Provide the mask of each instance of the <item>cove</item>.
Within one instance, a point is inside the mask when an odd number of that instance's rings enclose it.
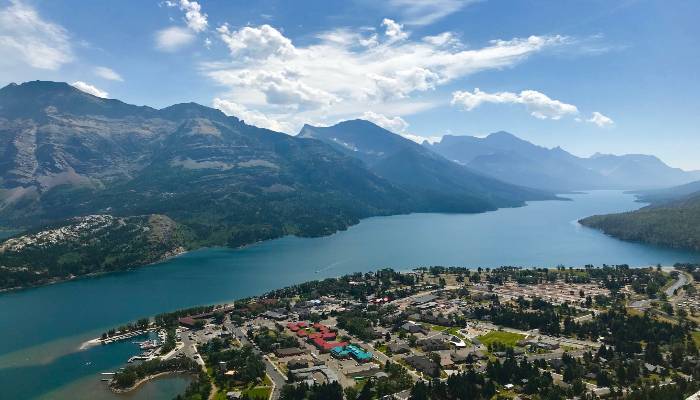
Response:
[[[157,313],[195,305],[217,303],[257,294],[298,282],[387,267],[400,270],[433,265],[480,267],[497,267],[502,265],[554,267],[559,264],[574,266],[626,263],[634,267],[700,260],[700,254],[620,241],[579,225],[576,220],[589,215],[625,211],[639,208],[632,195],[617,191],[596,191],[566,196],[573,200],[532,202],[525,207],[504,209],[482,214],[416,214],[366,219],[345,231],[321,238],[285,237],[236,250],[219,248],[201,249],[153,266],[0,295],[0,383],[7,398],[110,398],[116,396],[100,392],[99,372],[117,368],[138,348],[129,343],[78,351],[79,344],[111,327]],[[185,384],[175,378],[143,385],[149,399],[172,398],[171,392]],[[158,391],[148,386],[161,385],[165,389]]]

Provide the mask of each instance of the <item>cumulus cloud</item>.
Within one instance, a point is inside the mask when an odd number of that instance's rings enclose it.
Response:
[[[403,21],[410,25],[427,25],[445,17],[460,10],[471,3],[475,3],[475,0],[432,0],[428,1],[422,0],[388,0],[388,5],[402,16]]]
[[[165,52],[174,52],[192,43],[195,39],[195,35],[187,29],[180,27],[175,26],[166,28],[156,32],[155,38],[157,50],[158,49]]]
[[[223,25],[216,29],[221,39],[228,47],[232,56],[256,60],[264,60],[273,56],[284,57],[291,55],[294,51],[294,47],[289,39],[285,37],[277,30],[269,25],[266,24],[259,27],[245,27],[237,31],[231,32],[228,25]]]
[[[107,67],[101,66],[99,66],[94,69],[95,74],[102,78],[109,80],[118,81],[123,81],[123,79],[118,73],[111,69]]]
[[[288,132],[290,127],[271,118],[258,111],[247,109],[244,105],[218,98],[215,98],[212,104],[214,108],[219,109],[227,115],[236,117],[242,120],[247,124],[280,132]]]
[[[36,69],[56,70],[65,64],[73,61],[74,57],[69,35],[67,31],[59,25],[46,21],[31,7],[18,0],[12,0],[6,8],[0,9],[0,66],[20,66],[27,65]]]
[[[576,115],[579,111],[575,105],[565,103],[558,100],[552,99],[543,93],[532,90],[524,90],[519,93],[509,92],[503,92],[489,93],[481,91],[479,88],[475,88],[473,92],[465,91],[457,91],[453,93],[452,105],[461,105],[465,110],[470,111],[485,103],[502,104],[521,104],[526,107],[532,116],[539,119],[549,119],[558,120],[567,115]]]
[[[406,32],[390,24],[383,26],[390,34],[377,35],[376,30],[352,31],[345,29],[336,29],[318,33],[309,44],[298,46],[274,27],[266,24],[233,29],[228,24],[218,27],[219,38],[229,47],[231,58],[200,64],[201,72],[226,89],[218,97],[260,111],[266,115],[275,115],[277,120],[293,125],[305,122],[322,122],[331,123],[340,118],[353,118],[371,108],[374,112],[395,116],[402,116],[436,106],[438,101],[417,100],[415,95],[436,89],[457,79],[482,71],[512,67],[533,55],[554,47],[568,44],[568,38],[560,36],[535,36],[491,41],[480,47],[466,48],[455,35],[449,32],[438,35],[413,39],[408,36],[396,40]]]
[[[78,89],[82,91],[101,98],[108,98],[108,92],[102,90],[92,85],[82,81],[76,81],[70,84]]]
[[[208,26],[208,15],[201,12],[201,6],[198,2],[186,0],[174,1],[169,0],[162,3],[169,7],[177,7],[186,14],[184,18],[187,25],[191,30],[198,33],[206,30]]]
[[[385,18],[382,22],[382,26],[385,27],[385,32],[386,36],[393,40],[400,40],[404,39],[408,37],[408,33],[403,31],[403,25],[400,24],[391,19]]]
[[[593,111],[591,118],[586,120],[586,121],[594,124],[601,128],[610,127],[614,125],[614,121],[610,118],[606,116],[599,112],[595,111],[594,113]]]
[[[360,118],[374,123],[379,126],[383,128],[393,132],[398,133],[404,132],[409,125],[403,118],[397,116],[392,118],[386,116],[382,114],[376,113],[372,111],[365,111]]]

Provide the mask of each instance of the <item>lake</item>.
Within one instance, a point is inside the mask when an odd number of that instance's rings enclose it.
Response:
[[[616,191],[597,191],[567,196],[573,200],[532,202],[526,207],[505,209],[481,214],[416,214],[366,219],[345,231],[323,238],[305,238],[287,237],[236,250],[219,248],[198,250],[159,264],[134,270],[0,295],[0,385],[6,398],[96,399],[129,398],[170,399],[187,385],[187,377],[172,377],[149,383],[130,397],[112,395],[99,380],[99,373],[119,368],[139,348],[127,342],[78,351],[79,344],[112,327],[161,312],[196,305],[223,302],[304,281],[387,267],[400,270],[433,265],[479,267],[496,267],[504,265],[553,267],[559,264],[574,266],[626,263],[634,267],[700,260],[700,254],[620,241],[579,225],[576,220],[589,215],[624,211],[639,208],[632,195]]]

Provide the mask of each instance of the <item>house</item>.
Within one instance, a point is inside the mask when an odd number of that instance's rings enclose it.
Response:
[[[429,333],[427,329],[423,328],[421,325],[411,321],[407,322],[401,326],[401,329],[411,334],[418,333],[428,334]]]
[[[286,315],[287,314],[276,311],[269,310],[262,314],[262,317],[274,320],[280,321],[286,319]]]
[[[439,338],[429,338],[418,341],[418,345],[424,352],[446,350],[450,348],[449,343]]]
[[[404,359],[408,364],[416,370],[425,374],[432,377],[440,377],[440,366],[429,358],[425,356],[409,356]]]
[[[413,299],[412,304],[412,305],[416,306],[425,304],[431,302],[432,302],[438,298],[438,296],[431,294],[427,294],[425,295],[419,296]]]
[[[306,351],[302,349],[293,347],[289,347],[291,348],[283,348],[277,349],[274,351],[275,355],[279,358],[295,356],[301,355],[306,353]]]
[[[392,342],[387,345],[387,348],[391,353],[396,354],[401,354],[410,352],[410,348],[406,343],[400,342]]]
[[[305,368],[308,368],[309,365],[307,360],[298,359],[294,359],[287,362],[287,368],[289,371],[294,370]]]
[[[229,400],[234,400],[241,399],[242,397],[242,392],[240,391],[230,391],[226,393],[226,399]]]

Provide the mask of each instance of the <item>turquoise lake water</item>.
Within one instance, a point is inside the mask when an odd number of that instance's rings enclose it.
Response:
[[[129,356],[138,352],[138,347],[128,342],[78,351],[80,344],[107,329],[145,316],[194,305],[223,302],[303,281],[387,267],[401,270],[430,265],[492,267],[504,265],[553,267],[559,264],[574,266],[626,263],[633,266],[642,266],[700,260],[700,254],[619,241],[577,224],[577,219],[594,214],[624,211],[639,208],[633,196],[615,191],[598,191],[568,196],[574,201],[552,201],[534,202],[525,207],[500,210],[482,214],[417,214],[367,219],[345,231],[327,237],[310,239],[287,237],[236,250],[218,248],[195,251],[159,264],[134,270],[0,295],[0,385],[6,398],[95,399],[170,399],[187,385],[188,378],[180,376],[157,380],[128,396],[116,396],[106,391],[98,373],[119,368]]]

